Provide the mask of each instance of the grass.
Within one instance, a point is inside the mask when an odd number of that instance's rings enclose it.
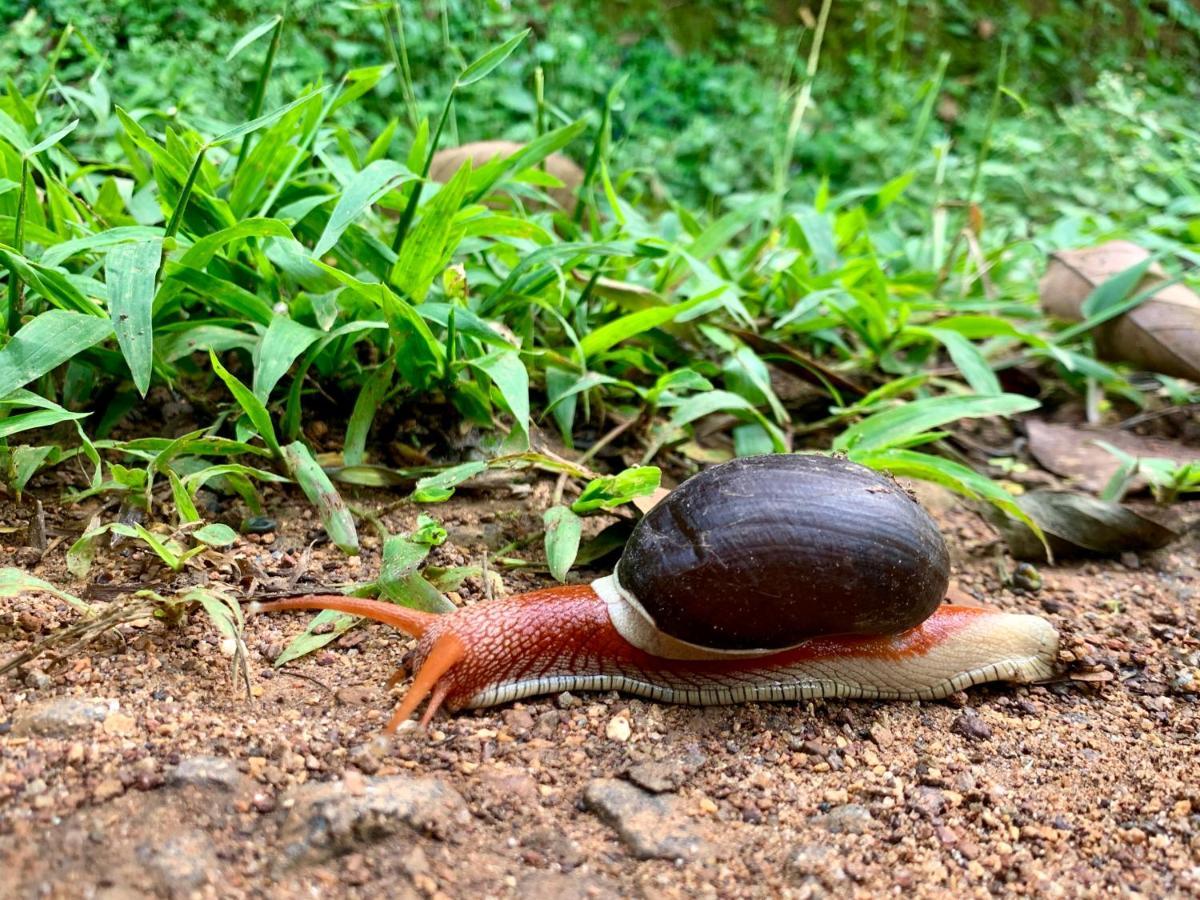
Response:
[[[0,461],[10,489],[19,494],[41,470],[81,462],[87,475],[67,499],[112,494],[143,510],[148,526],[102,522],[77,540],[67,559],[82,578],[101,537],[112,531],[146,543],[172,571],[235,536],[226,526],[204,521],[196,495],[207,486],[240,498],[249,514],[262,512],[257,484],[294,481],[314,505],[333,545],[356,554],[359,522],[342,496],[343,485],[404,486],[415,503],[436,503],[487,468],[535,467],[561,474],[574,499],[546,510],[545,556],[553,576],[564,579],[582,549],[579,516],[612,510],[658,487],[658,462],[684,467],[730,455],[830,448],[874,468],[937,482],[1028,521],[1007,491],[972,467],[955,435],[963,419],[1026,413],[1047,399],[1098,390],[1117,402],[1146,406],[1154,389],[1194,402],[1186,387],[1162,378],[1157,389],[1095,359],[1087,331],[1129,297],[1133,284],[1106,285],[1094,319],[1066,330],[1044,318],[1036,305],[1036,279],[1048,248],[1124,233],[1191,265],[1200,235],[1200,160],[1179,117],[1130,105],[1120,81],[1100,82],[1102,103],[1064,124],[1083,133],[1101,112],[1137,139],[1138,157],[1119,172],[1137,203],[1097,197],[1095,207],[1065,206],[1037,237],[1008,184],[1052,167],[1030,144],[1038,119],[1002,119],[1015,94],[1005,65],[992,74],[981,142],[965,155],[933,131],[930,110],[948,69],[944,56],[908,104],[915,112],[905,168],[845,185],[794,176],[794,159],[814,96],[820,105],[819,37],[814,39],[792,104],[776,108],[771,131],[782,138],[770,185],[731,195],[706,210],[646,194],[643,174],[623,166],[614,125],[631,87],[612,84],[592,111],[573,119],[539,93],[537,134],[517,156],[463,168],[444,186],[426,180],[433,154],[454,135],[462,111],[489,103],[512,63],[535,64],[527,33],[517,32],[458,65],[432,116],[423,112],[408,55],[416,44],[398,6],[378,9],[396,39],[372,65],[343,69],[268,106],[290,22],[275,17],[250,30],[227,55],[256,72],[242,124],[112,101],[101,75],[67,86],[51,67],[30,91],[10,86],[0,101],[0,258],[7,302],[0,361]],[[488,433],[484,458],[397,470],[376,455],[380,416],[397,409],[443,411]],[[208,424],[178,438],[131,436],[126,415],[163,387],[223,400]],[[368,588],[415,603],[441,594],[417,572],[432,539],[386,535],[384,575]],[[588,163],[574,217],[550,206],[542,160],[562,150]],[[346,433],[340,454],[315,454],[302,423],[340,410]],[[644,466],[607,474],[589,468],[598,449],[617,439],[640,453]],[[407,117],[374,130],[359,108],[377,106],[386,85],[399,89]],[[772,371],[804,380],[813,398],[798,408],[780,397]],[[1036,397],[1006,391],[1004,373],[1020,367],[1048,386]],[[1190,490],[1195,477],[1161,473],[1164,490]],[[1019,173],[1004,168],[1017,150],[1026,158]]]

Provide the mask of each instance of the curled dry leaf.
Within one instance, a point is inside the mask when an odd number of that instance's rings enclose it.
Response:
[[[1180,530],[1159,520],[1159,516],[1079,493],[1066,491],[1035,491],[1016,498],[1017,504],[1044,530],[1055,558],[1085,555],[1113,556],[1128,551],[1153,550],[1164,546],[1180,536]],[[1007,518],[999,527],[1015,558],[1031,560],[1045,560],[1045,548],[1026,525]]]
[[[455,174],[466,160],[470,159],[475,170],[497,157],[508,157],[523,149],[525,145],[519,142],[504,140],[491,140],[471,143],[438,151],[432,159],[429,176],[434,182],[445,183]],[[562,183],[563,187],[551,188],[546,192],[567,214],[573,214],[576,204],[576,194],[584,178],[584,172],[575,162],[556,152],[545,159],[544,163],[546,172]]]
[[[1098,355],[1105,360],[1128,363],[1147,370],[1200,382],[1200,296],[1182,284],[1166,284],[1166,272],[1153,263],[1130,295],[1150,289],[1158,282],[1164,285],[1152,296],[1130,311],[1097,326],[1093,332]],[[1151,254],[1145,249],[1128,241],[1113,241],[1097,247],[1054,253],[1039,287],[1040,303],[1048,315],[1076,322],[1086,318],[1080,308],[1094,289],[1113,277],[1148,259]]]
[[[1064,478],[1071,479],[1074,485],[1093,493],[1101,492],[1122,464],[1120,459],[1100,446],[1098,442],[1104,442],[1135,457],[1169,459],[1181,465],[1195,461],[1200,455],[1200,451],[1175,441],[1141,436],[1115,428],[1098,428],[1052,423],[1030,418],[1024,420],[1030,455],[1046,470]],[[1130,490],[1143,489],[1148,482],[1140,476],[1131,481]]]

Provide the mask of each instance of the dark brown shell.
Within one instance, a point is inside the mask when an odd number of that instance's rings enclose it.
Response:
[[[936,524],[915,500],[893,480],[848,460],[810,455],[773,455],[739,459],[702,471],[671,492],[638,523],[616,568],[621,585],[637,598],[661,631],[675,638],[712,649],[783,648],[815,636],[839,634],[894,634],[928,619],[944,597],[949,577],[948,551]]]

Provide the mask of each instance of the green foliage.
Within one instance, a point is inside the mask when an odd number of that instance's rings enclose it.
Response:
[[[414,13],[416,5],[293,4],[286,18],[254,0],[200,4],[169,18],[155,4],[118,4],[119,19],[93,0],[54,0],[20,16],[0,44],[18,64],[0,102],[0,264],[6,308],[0,319],[0,463],[11,487],[20,492],[40,468],[85,456],[92,480],[75,498],[112,491],[153,514],[168,485],[176,524],[166,531],[122,525],[173,568],[229,536],[204,522],[195,495],[207,483],[260,508],[255,483],[291,479],[310,497],[335,545],[357,552],[356,523],[334,483],[406,484],[416,502],[443,502],[467,479],[524,457],[539,429],[557,428],[568,447],[617,429],[647,464],[669,451],[696,461],[817,444],[1014,509],[1004,490],[946,455],[958,420],[1030,411],[1039,400],[1006,392],[1005,369],[1024,366],[1071,391],[1094,387],[1139,403],[1142,393],[1117,369],[1094,361],[1087,329],[1141,301],[1134,270],[1100,286],[1084,307],[1090,321],[1062,330],[1043,318],[1035,302],[1036,278],[1047,250],[1122,234],[1149,245],[1180,280],[1200,238],[1200,160],[1182,75],[1155,56],[1160,44],[1196,60],[1194,19],[1137,3],[1140,26],[1068,70],[1074,104],[1045,84],[1083,38],[1068,26],[1081,5],[1033,21],[1026,5],[908,3],[903,16],[835,11],[819,57],[810,30],[771,21],[755,3],[703,4],[689,26],[656,4],[621,3],[616,14],[590,17],[560,6],[446,3],[444,22]],[[481,458],[435,470],[391,471],[379,461],[380,425],[401,408],[481,429]],[[642,465],[585,484],[578,499],[547,512],[546,551],[552,574],[563,579],[580,550],[580,513],[614,508],[657,487],[658,468]],[[110,440],[122,417],[158,386],[199,392],[223,407],[204,430],[175,439]],[[444,185],[426,177],[438,146],[501,136],[529,141],[512,157],[466,164]],[[545,157],[560,151],[587,163],[574,215],[548,203]],[[392,544],[383,589],[432,598],[409,564],[416,537]],[[340,460],[313,453],[301,427],[315,412],[347,426]],[[772,375],[801,369],[817,399],[791,403]],[[533,463],[585,481],[582,467],[541,455]],[[1191,490],[1187,472],[1161,474],[1163,491]],[[1083,4],[1115,28],[1115,3]],[[1144,76],[1100,72],[1144,59]],[[98,531],[72,557],[81,572]],[[9,447],[6,439],[29,431],[38,443]]]

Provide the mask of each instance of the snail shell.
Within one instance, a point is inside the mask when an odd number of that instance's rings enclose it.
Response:
[[[594,588],[607,603],[614,626],[630,643],[657,656],[680,659],[715,658],[770,653],[823,635],[892,635],[916,626],[931,615],[944,598],[950,576],[946,544],[931,517],[896,481],[844,459],[810,455],[772,455],[738,459],[700,472],[668,495],[637,524],[613,575],[595,582]]]

